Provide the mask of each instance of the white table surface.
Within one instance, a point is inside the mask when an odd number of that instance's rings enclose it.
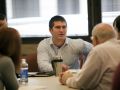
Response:
[[[19,90],[76,90],[78,89],[73,89],[68,87],[64,85],[61,85],[58,79],[58,77],[54,76],[50,76],[52,77],[29,77],[28,80],[28,84],[26,85],[20,85]]]

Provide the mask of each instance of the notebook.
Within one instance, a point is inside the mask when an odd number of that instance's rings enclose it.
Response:
[[[53,76],[55,74],[52,72],[28,72],[28,76],[31,77],[46,77]]]

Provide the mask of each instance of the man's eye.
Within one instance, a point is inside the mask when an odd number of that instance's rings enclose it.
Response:
[[[62,26],[63,29],[67,28],[65,27],[67,26]]]
[[[66,26],[57,26],[54,28],[58,29],[62,29],[60,28],[65,29],[66,29]]]
[[[62,27],[58,26],[54,28],[59,29]]]

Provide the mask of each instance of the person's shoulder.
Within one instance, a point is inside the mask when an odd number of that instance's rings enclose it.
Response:
[[[10,57],[6,56],[1,56],[0,58],[2,59],[0,60],[9,61],[12,59]]]
[[[91,43],[80,38],[74,39],[68,38],[69,40],[68,39],[69,42],[81,45],[85,45],[90,46],[92,47],[93,45]]]
[[[84,40],[79,38],[75,39],[69,38],[67,38],[68,42],[75,43],[75,42],[78,43],[84,43]]]
[[[51,38],[47,38],[43,39],[43,40],[39,42],[38,47],[39,49],[45,47],[49,47]]]
[[[102,43],[94,47],[93,50],[100,52],[102,51],[103,53],[105,51],[109,44],[107,42],[103,42],[105,43]]]
[[[70,40],[68,41],[74,42],[87,43],[91,44],[91,43],[80,38],[74,39],[70,38],[66,38]]]
[[[44,42],[44,44],[50,42],[51,38],[45,38],[39,42],[39,44],[43,44]]]
[[[82,49],[85,45],[84,40],[80,39],[75,39],[67,38],[68,42],[68,45],[77,49]]]
[[[1,64],[4,65],[8,65],[12,63],[12,59],[10,57],[6,56],[2,56],[0,57],[1,61]]]

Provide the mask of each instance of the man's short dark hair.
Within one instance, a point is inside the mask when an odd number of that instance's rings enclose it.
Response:
[[[118,32],[120,32],[120,15],[116,17],[113,23],[113,26],[117,28]]]
[[[4,14],[0,13],[0,20],[4,20],[6,17]]]
[[[49,29],[52,29],[54,25],[54,22],[57,21],[65,22],[67,26],[67,23],[64,17],[57,15],[55,16],[54,16],[50,19],[49,24]]]

